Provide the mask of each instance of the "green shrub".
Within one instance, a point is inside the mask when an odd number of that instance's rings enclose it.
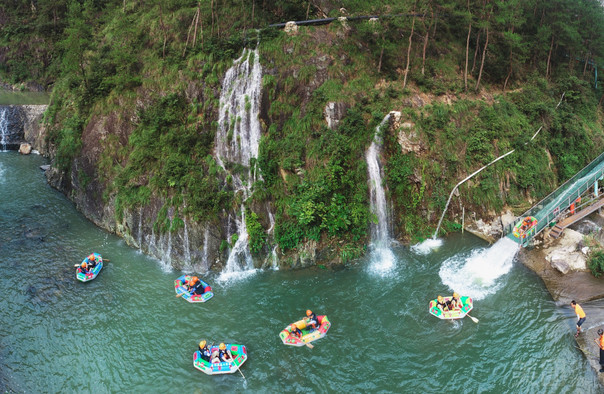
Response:
[[[588,260],[588,266],[594,276],[598,279],[604,272],[604,251],[600,250],[594,250],[591,254]]]

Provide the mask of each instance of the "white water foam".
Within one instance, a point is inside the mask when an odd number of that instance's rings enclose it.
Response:
[[[503,283],[497,280],[508,273],[512,267],[513,260],[518,250],[518,244],[506,237],[501,239],[489,248],[473,250],[468,254],[456,255],[444,261],[439,272],[442,282],[452,290],[457,292],[463,295],[470,296],[475,300],[482,299],[491,294],[496,293]]]
[[[370,257],[371,262],[368,269],[370,273],[383,277],[388,277],[394,273],[394,269],[396,265],[396,259],[391,249],[387,247],[378,246],[371,252]]]
[[[443,240],[441,239],[428,238],[422,242],[411,246],[410,250],[418,255],[426,255],[439,248],[443,245]]]
[[[222,284],[228,284],[233,282],[237,282],[248,278],[255,275],[258,271],[258,269],[253,268],[245,270],[237,271],[222,271],[216,280]]]

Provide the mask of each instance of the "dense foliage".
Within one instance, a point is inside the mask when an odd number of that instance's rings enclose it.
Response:
[[[157,0],[147,1],[10,0],[0,5],[0,77],[11,84],[38,84],[54,92],[47,120],[57,168],[67,173],[85,148],[82,141],[95,117],[113,115],[128,134],[124,139],[116,134],[101,141],[103,153],[94,176],[104,181],[106,199],[115,196],[117,218],[127,208],[148,204],[152,195],[160,196],[181,215],[200,220],[215,220],[236,202],[225,173],[216,164],[213,151],[221,79],[234,58],[258,40],[263,68],[262,138],[257,163],[264,179],[256,183],[246,213],[251,250],[257,254],[269,243],[265,213],[253,211],[253,203],[271,202],[275,209],[275,240],[285,252],[307,240],[326,242],[338,240],[343,259],[360,254],[373,217],[369,210],[366,163],[363,157],[378,124],[390,110],[399,110],[420,143],[417,150],[402,150],[397,129],[385,133],[385,180],[394,209],[397,234],[407,239],[429,236],[453,186],[463,177],[513,148],[518,153],[488,169],[460,189],[459,204],[478,212],[494,212],[508,207],[521,212],[529,200],[540,199],[595,157],[602,149],[601,81],[594,81],[595,65],[604,63],[604,12],[598,0],[409,0],[388,4],[377,0],[317,1],[274,0],[234,1]],[[278,22],[344,15],[352,17],[347,23],[302,28],[296,36],[266,26]],[[325,106],[337,102],[345,113],[337,127],[328,128],[324,118]],[[157,231],[168,231],[165,210],[156,221]],[[383,15],[379,22],[352,18],[366,15]],[[532,135],[544,124],[544,130],[531,142]],[[455,229],[455,223],[446,223],[445,229]],[[555,110],[563,92],[566,98]]]

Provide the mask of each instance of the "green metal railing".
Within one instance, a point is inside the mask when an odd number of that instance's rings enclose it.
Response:
[[[538,234],[549,225],[554,222],[570,208],[571,204],[575,203],[574,209],[579,210],[584,205],[592,200],[586,201],[577,200],[587,191],[600,179],[604,176],[604,153],[602,153],[578,173],[537,204],[517,218],[513,223],[504,227],[504,234],[513,239],[518,243],[527,244],[534,236]],[[533,216],[538,220],[536,229],[529,234],[522,240],[517,238],[512,235],[513,228],[518,222],[523,220],[526,216]]]

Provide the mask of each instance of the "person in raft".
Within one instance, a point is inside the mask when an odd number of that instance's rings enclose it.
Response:
[[[600,350],[599,353],[601,369],[599,371],[600,373],[604,372],[604,330],[600,328],[597,332],[598,336],[599,334],[599,339],[594,339],[596,343],[597,343]]]
[[[527,230],[531,223],[531,219],[528,217],[526,217],[523,221],[520,228],[521,232],[525,232]]]
[[[209,362],[211,357],[211,352],[207,345],[207,344],[206,340],[202,340],[199,344],[199,350],[201,354],[201,358],[206,361]]]
[[[88,269],[91,270],[97,265],[97,262],[94,253],[92,253],[87,257],[88,265]]]
[[[310,310],[307,310],[306,313],[307,317],[306,318],[306,324],[312,328],[312,329],[316,329],[320,326],[319,325],[318,319],[315,313]]]
[[[578,318],[577,325],[576,323],[577,331],[575,335],[575,338],[579,336],[579,335],[582,331],[581,329],[581,325],[583,324],[586,319],[586,315],[582,307],[578,304],[577,304],[575,300],[571,300],[571,306],[574,310]]]
[[[302,335],[302,333],[295,323],[292,323],[290,326],[290,331],[292,335],[292,336],[296,336],[297,338],[301,339]]]
[[[214,352],[213,356],[212,363],[227,362],[234,360],[230,351],[226,349],[226,345],[224,343],[220,343],[219,348],[219,350]]]
[[[80,266],[80,269],[83,274],[87,274],[89,272],[88,265],[86,262],[82,262]]]
[[[449,308],[448,304],[444,302],[444,298],[440,295],[438,295],[437,298],[436,306],[444,312],[449,310]]]
[[[200,295],[204,293],[205,292],[203,284],[201,282],[198,277],[194,276],[190,280],[187,287],[190,294]]]
[[[462,308],[463,304],[458,293],[454,292],[452,297],[451,300],[447,301],[446,303],[449,310],[460,309]]]

